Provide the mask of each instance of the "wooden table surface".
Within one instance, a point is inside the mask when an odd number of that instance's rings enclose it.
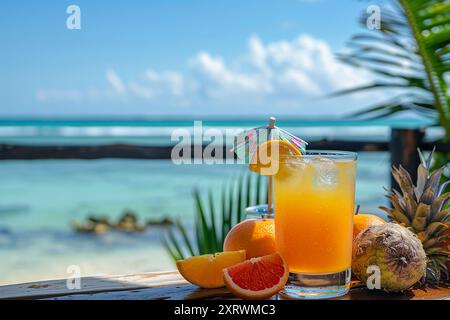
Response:
[[[162,300],[225,299],[232,299],[233,297],[225,288],[215,289],[201,289],[188,283],[176,271],[158,272],[119,276],[89,277],[81,278],[81,289],[68,289],[66,279],[44,281],[29,283],[0,286],[0,299],[40,299],[63,300],[147,300],[155,299]],[[348,300],[375,299],[402,300],[407,299],[422,300],[427,299],[450,300],[450,287],[447,285],[410,290],[404,293],[392,294],[369,290],[357,282],[353,282],[349,294],[335,299]]]

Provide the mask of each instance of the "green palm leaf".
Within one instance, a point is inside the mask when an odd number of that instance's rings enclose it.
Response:
[[[237,223],[245,218],[243,213],[245,208],[253,205],[260,204],[261,199],[265,199],[264,194],[267,190],[262,182],[264,177],[253,174],[242,174],[235,180],[231,181],[223,186],[217,193],[212,189],[208,190],[205,197],[197,188],[193,193],[193,198],[196,210],[195,215],[195,221],[192,232],[192,237],[189,236],[188,227],[177,220],[174,226],[168,227],[162,239],[163,246],[174,261],[198,254],[214,253],[222,250],[225,237],[231,228]]]
[[[449,1],[429,0],[393,0],[394,9],[382,8],[381,29],[370,33],[360,34],[352,37],[349,44],[351,49],[349,53],[338,56],[342,61],[353,66],[366,68],[375,74],[378,78],[374,83],[333,93],[332,96],[379,89],[395,89],[398,94],[394,99],[367,108],[353,115],[358,117],[363,116],[371,118],[385,117],[400,112],[409,110],[437,118],[440,124],[445,130],[446,141],[450,141],[450,101],[448,85],[443,75],[450,70],[450,5]],[[367,17],[363,16],[361,22],[365,25]]]

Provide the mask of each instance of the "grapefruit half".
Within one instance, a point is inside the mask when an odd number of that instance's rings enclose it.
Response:
[[[287,265],[283,259],[278,253],[250,259],[227,268],[223,270],[225,283],[227,287],[232,293],[238,297],[246,299],[264,299],[272,296],[282,289],[288,280],[289,270]]]

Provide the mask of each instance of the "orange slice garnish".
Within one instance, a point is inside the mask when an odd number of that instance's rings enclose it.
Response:
[[[254,153],[250,162],[249,168],[250,170],[259,174],[268,176],[271,175],[275,175],[278,171],[280,158],[284,158],[288,156],[301,156],[301,153],[294,145],[287,141],[281,140],[270,140],[265,142],[258,146]]]

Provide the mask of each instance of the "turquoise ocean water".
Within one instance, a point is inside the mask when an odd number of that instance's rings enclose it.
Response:
[[[157,227],[150,228],[143,234],[133,235],[111,233],[99,236],[75,234],[70,227],[70,221],[80,220],[93,213],[116,218],[126,209],[136,211],[141,218],[179,217],[187,222],[192,220],[194,205],[191,194],[195,187],[205,190],[211,187],[216,189],[246,169],[240,165],[175,165],[169,160],[147,160],[104,159],[100,160],[52,160],[0,161],[0,284],[65,277],[68,265],[79,265],[83,274],[121,274],[145,271],[173,269],[173,265],[160,244],[161,230]],[[146,123],[88,122],[15,122],[9,121],[0,121],[0,143],[35,144],[98,144],[113,143],[168,144],[171,130],[180,126],[190,128],[191,122]],[[377,207],[385,203],[383,186],[389,185],[389,155],[385,153],[359,153],[356,200],[366,212],[382,213]],[[342,125],[335,123],[318,123],[300,126],[291,122],[286,125],[295,133],[307,139],[327,138],[370,139],[387,139],[389,130],[378,123],[372,126]],[[206,125],[224,129],[232,125],[227,122],[211,122]],[[257,121],[239,122],[244,129]],[[439,135],[439,132],[430,132],[431,136]]]

